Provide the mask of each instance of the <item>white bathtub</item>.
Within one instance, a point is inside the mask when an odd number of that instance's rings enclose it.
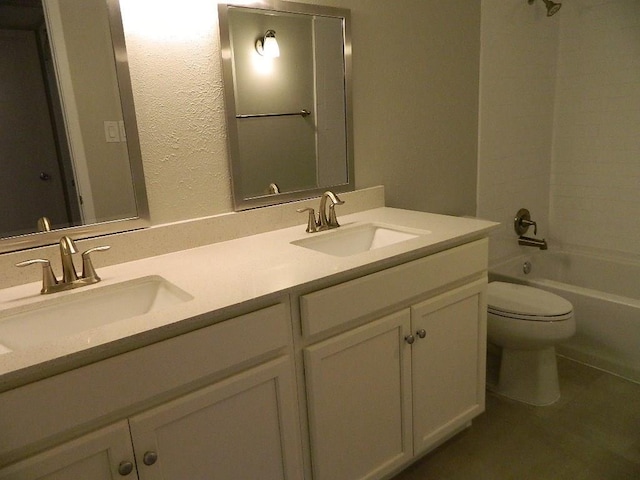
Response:
[[[610,372],[640,383],[640,262],[630,260],[626,261],[599,255],[557,251],[538,251],[529,255],[516,258],[497,265],[491,268],[490,279],[523,283],[556,293],[570,301],[574,307],[577,327],[576,336],[556,348],[559,354]],[[531,262],[531,271],[528,275],[523,272],[523,266],[526,261]]]

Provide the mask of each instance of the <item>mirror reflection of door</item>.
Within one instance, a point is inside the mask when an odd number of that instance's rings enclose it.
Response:
[[[60,117],[59,101],[49,93],[57,89],[49,84],[52,78],[50,59],[46,53],[46,33],[40,7],[39,13],[12,16],[4,14],[0,29],[0,130],[0,190],[3,194],[0,203],[0,229],[4,235],[8,232],[14,235],[32,232],[36,229],[37,219],[46,215],[54,228],[73,225],[80,217],[75,192],[68,192],[67,188],[73,188],[73,176],[66,180],[64,173],[71,171],[64,129],[57,129],[55,117]],[[39,10],[25,8],[27,12]]]

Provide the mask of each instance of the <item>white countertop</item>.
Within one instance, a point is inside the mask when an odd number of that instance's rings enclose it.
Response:
[[[431,232],[407,241],[347,257],[331,256],[289,243],[310,236],[330,235],[334,231],[306,234],[302,225],[98,269],[103,282],[75,290],[43,296],[39,294],[40,282],[0,290],[0,315],[7,309],[29,307],[34,303],[48,301],[141,277],[158,275],[193,296],[193,300],[143,315],[114,322],[98,328],[17,351],[0,354],[0,392],[4,390],[186,332],[244,312],[254,304],[263,305],[301,287],[311,288],[329,280],[340,281],[439,251],[487,236],[499,224],[481,220],[440,215],[384,207],[338,217],[343,230],[359,224],[372,222]]]

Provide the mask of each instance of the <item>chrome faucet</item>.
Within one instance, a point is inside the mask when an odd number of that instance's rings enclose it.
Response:
[[[43,279],[41,293],[43,294],[54,293],[96,283],[101,280],[94,268],[90,256],[92,252],[109,250],[110,246],[100,246],[89,249],[82,253],[82,257],[83,265],[82,274],[79,278],[75,268],[72,255],[78,251],[73,240],[69,236],[64,236],[59,240],[59,245],[62,267],[62,279],[58,280],[54,274],[49,260],[38,258],[21,262],[15,265],[21,267],[37,264],[43,265]]]
[[[318,230],[321,231],[336,228],[340,226],[337,220],[335,209],[335,205],[341,205],[345,203],[337,195],[330,191],[325,191],[321,197],[320,205],[318,215]],[[329,210],[329,216],[327,217],[326,207],[327,199],[330,201]]]

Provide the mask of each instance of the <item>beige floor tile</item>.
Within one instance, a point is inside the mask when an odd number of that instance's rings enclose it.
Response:
[[[394,480],[640,480],[640,385],[572,361],[559,357],[558,364],[561,384],[562,398],[557,404],[545,407],[533,407],[488,393],[486,412],[475,420],[470,428],[461,433],[392,479]]]

